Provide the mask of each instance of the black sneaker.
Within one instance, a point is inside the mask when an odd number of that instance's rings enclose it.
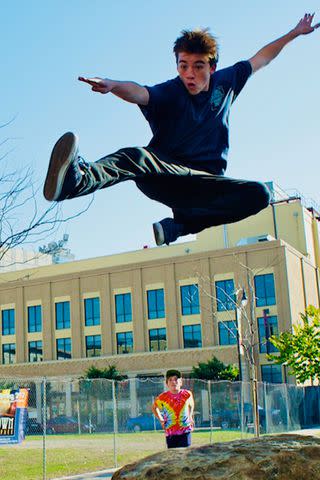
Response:
[[[53,149],[52,152],[43,191],[45,198],[50,201],[61,201],[71,196],[74,191],[81,181],[82,177],[82,173],[79,167],[78,156],[78,138],[73,132],[67,132],[58,140]]]
[[[178,237],[185,234],[183,230],[183,225],[175,223],[172,218],[166,218],[158,222],[154,223],[153,226],[154,235],[156,243],[159,246],[166,244],[168,245],[173,242],[177,240]]]

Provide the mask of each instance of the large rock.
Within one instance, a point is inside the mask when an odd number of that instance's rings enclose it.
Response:
[[[113,475],[112,479],[141,480],[234,480],[320,480],[320,439],[315,437],[290,434],[283,435],[262,437],[258,439],[241,440],[225,443],[218,443],[195,448],[170,450],[155,454],[120,469]]]

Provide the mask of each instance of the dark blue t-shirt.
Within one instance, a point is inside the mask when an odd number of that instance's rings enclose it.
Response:
[[[231,105],[244,86],[252,72],[251,64],[247,61],[241,61],[230,67],[219,70],[212,74],[208,91],[203,91],[196,95],[190,95],[179,77],[151,87],[147,87],[150,97],[148,105],[140,108],[151,128],[153,136],[148,146],[170,157],[176,162],[198,170],[202,170],[217,174],[223,174],[226,168],[229,145],[229,113]]]

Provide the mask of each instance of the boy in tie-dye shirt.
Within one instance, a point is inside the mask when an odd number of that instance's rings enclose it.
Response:
[[[188,447],[191,443],[191,432],[194,427],[193,413],[194,409],[194,399],[191,391],[182,388],[182,378],[181,373],[177,370],[168,370],[166,374],[166,382],[168,390],[162,393],[156,398],[152,408],[153,413],[160,421],[166,435],[166,441],[168,448]]]

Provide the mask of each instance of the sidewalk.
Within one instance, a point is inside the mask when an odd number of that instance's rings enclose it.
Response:
[[[96,480],[108,478],[110,479],[115,471],[118,469],[116,468],[112,468],[114,469],[109,469],[97,472],[86,473],[72,476],[62,477],[55,479],[56,480]]]
[[[320,437],[320,426],[318,427],[308,429],[304,429],[293,431],[287,432],[290,434],[291,434],[310,435],[318,437]]]

